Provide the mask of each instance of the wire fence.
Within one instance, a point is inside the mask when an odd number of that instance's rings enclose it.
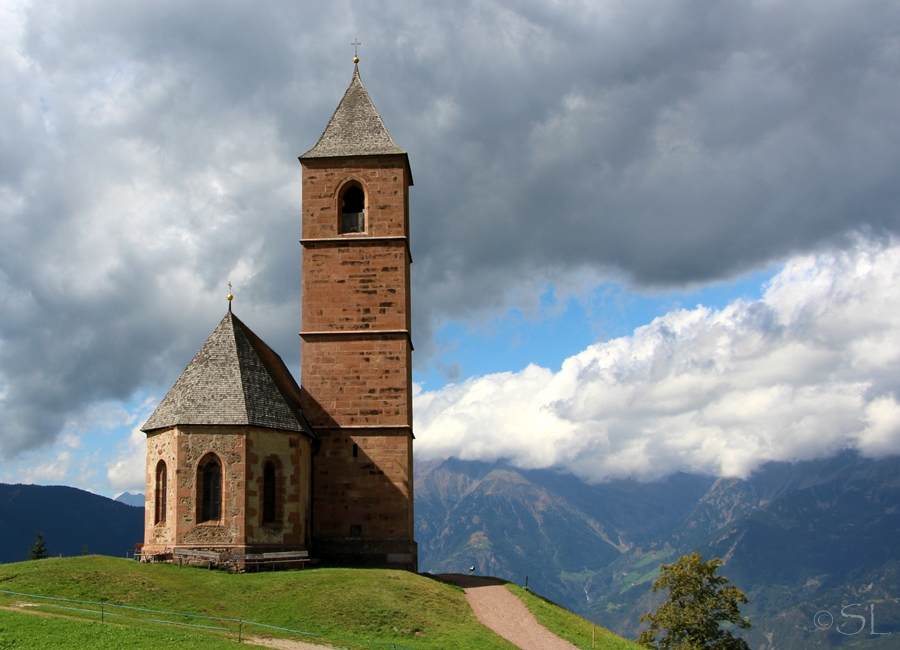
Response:
[[[321,634],[246,620],[197,614],[192,614],[150,609],[103,602],[63,598],[0,590],[0,594],[38,600],[48,602],[30,603],[23,603],[28,606],[48,608],[78,612],[98,617],[101,623],[105,623],[107,618],[114,618],[214,631],[228,634],[236,638],[238,643],[243,643],[247,633],[256,628],[263,630],[280,632],[301,636],[304,640],[312,642],[317,640],[323,643],[327,640]],[[327,641],[331,642],[335,641],[375,648],[389,648],[399,650],[416,650],[406,646],[390,643],[365,641],[328,637]]]

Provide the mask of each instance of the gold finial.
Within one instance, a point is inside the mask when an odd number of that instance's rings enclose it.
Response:
[[[358,64],[359,60],[358,53],[358,46],[362,44],[355,38],[353,43],[350,44],[354,46],[354,56],[353,60],[354,64]]]
[[[231,311],[231,303],[234,297],[231,291],[232,291],[232,282],[230,281],[228,282],[229,292],[227,296],[229,312]]]

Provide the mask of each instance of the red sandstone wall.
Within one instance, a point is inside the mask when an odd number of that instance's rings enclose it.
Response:
[[[411,453],[411,437],[406,429],[387,430],[343,429],[328,432],[321,437],[321,447],[314,464],[319,479],[316,483],[315,499],[316,525],[315,533],[317,537],[351,537],[351,526],[360,526],[360,537],[384,539],[411,539],[412,494],[409,457]],[[358,456],[353,456],[353,444],[357,444]]]
[[[409,321],[406,271],[407,263],[406,240],[368,240],[348,235],[349,243],[331,241],[318,243],[305,242],[303,260],[303,332],[345,330],[407,330]]]
[[[314,533],[321,553],[352,557],[393,555],[396,562],[415,568],[412,480],[412,408],[408,223],[408,188],[410,180],[406,156],[375,156],[340,159],[303,160],[303,253],[301,373],[304,412],[320,436],[321,448],[313,460]],[[366,194],[366,232],[340,235],[339,193],[349,179],[359,182]]]
[[[339,209],[337,205],[338,193],[347,181],[355,180],[361,184],[366,194],[367,231],[364,236],[378,237],[397,236],[407,236],[408,227],[407,189],[410,183],[410,177],[405,156],[401,155],[386,156],[370,156],[340,159],[303,159],[303,238],[325,238],[338,236]]]
[[[380,337],[359,339],[341,336],[303,337],[303,377],[304,413],[314,427],[361,425],[382,425],[399,426],[410,425],[411,399],[411,387],[409,379],[410,346],[406,335],[399,338]]]

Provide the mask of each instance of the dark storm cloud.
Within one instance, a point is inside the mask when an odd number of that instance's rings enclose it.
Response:
[[[639,285],[675,285],[727,277],[799,251],[842,245],[849,232],[897,233],[900,171],[900,7],[882,2],[684,2],[517,2],[366,3],[40,2],[3,9],[0,79],[0,287],[5,297],[0,326],[0,450],[8,454],[51,441],[69,419],[97,400],[126,399],[141,387],[166,388],[220,318],[227,279],[237,283],[235,310],[291,363],[296,357],[298,327],[300,171],[295,157],[313,145],[350,79],[351,39],[360,37],[363,79],[397,143],[409,151],[417,186],[412,190],[415,324],[418,356],[426,359],[435,323],[502,307],[537,283],[584,273],[614,273]]]
[[[542,268],[572,269],[584,264],[615,266],[642,284],[676,284],[728,276],[792,252],[839,240],[849,230],[897,231],[900,200],[897,102],[900,98],[897,8],[883,3],[766,3],[754,11],[748,3],[627,3],[596,17],[570,10],[567,21],[531,22],[533,16],[520,11],[522,39],[491,51],[487,61],[457,86],[458,73],[437,61],[432,93],[441,100],[441,87],[456,111],[437,137],[416,133],[419,156],[441,160],[441,174],[424,175],[414,198],[451,215],[443,219],[419,218],[417,246],[428,246],[428,287],[436,278],[458,277],[462,295],[487,268],[528,274]],[[541,56],[544,40],[568,45],[549,60]],[[503,41],[502,20],[493,41]],[[458,303],[471,307],[479,298]]]

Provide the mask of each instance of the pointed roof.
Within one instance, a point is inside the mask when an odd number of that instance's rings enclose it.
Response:
[[[398,154],[406,154],[393,141],[361,81],[357,65],[354,69],[353,77],[349,86],[318,142],[313,148],[301,156],[300,159],[369,155]]]
[[[142,428],[146,432],[182,425],[246,425],[298,432],[315,437],[300,410],[300,389],[280,357],[229,310]]]

